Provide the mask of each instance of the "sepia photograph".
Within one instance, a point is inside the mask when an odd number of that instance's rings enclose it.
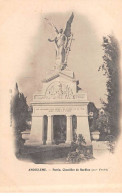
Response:
[[[0,191],[9,192],[23,191],[36,192],[54,191],[79,192],[94,192],[118,192],[122,191],[121,165],[122,161],[121,154],[121,78],[121,51],[122,45],[121,14],[122,2],[118,0],[116,3],[112,0],[108,1],[84,0],[63,2],[59,0],[33,1],[22,1],[12,0],[8,2],[1,1],[0,37],[1,65],[1,82],[2,86],[1,95],[1,109],[2,113],[1,120],[4,124],[1,128],[1,137],[0,152],[2,160],[0,178],[3,180],[0,186]],[[8,93],[4,92],[6,87]],[[59,181],[56,180],[59,174]],[[31,182],[35,179],[34,185]]]

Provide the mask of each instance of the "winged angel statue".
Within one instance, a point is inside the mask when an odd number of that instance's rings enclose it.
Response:
[[[52,22],[50,22],[46,17],[45,19],[48,23],[48,24],[52,26],[55,31],[56,35],[56,36],[53,40],[49,39],[48,40],[48,41],[53,42],[55,43],[56,53],[56,64],[55,68],[59,70],[62,70],[66,68],[67,66],[67,60],[68,56],[71,46],[73,38],[73,34],[71,32],[71,24],[73,20],[74,16],[73,12],[67,22],[65,30],[61,29],[59,31]]]

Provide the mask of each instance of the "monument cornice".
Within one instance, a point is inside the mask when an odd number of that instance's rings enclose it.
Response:
[[[44,102],[36,101],[30,103],[33,105],[48,105],[46,104],[51,105],[58,105],[56,104],[61,105],[70,105],[75,104],[79,105],[84,103],[85,104],[89,103],[89,101],[87,100],[82,100],[78,101],[80,100],[76,101],[72,100],[68,100],[62,101],[64,100],[58,101],[54,101],[50,100],[49,102],[49,100]]]
[[[80,80],[76,80],[74,74],[74,72],[70,70],[64,70],[60,71],[60,70],[57,72],[54,71],[54,73],[47,76],[48,77],[44,79],[43,78],[42,83],[46,83],[51,81],[59,77],[60,77],[70,80],[68,81],[77,82]]]

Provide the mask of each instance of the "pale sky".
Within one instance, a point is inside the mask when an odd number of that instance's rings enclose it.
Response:
[[[28,105],[32,100],[33,93],[39,90],[42,86],[42,80],[48,70],[52,69],[55,63],[55,50],[54,43],[48,42],[48,38],[54,38],[55,36],[52,28],[45,22],[44,17],[48,18],[55,24],[57,28],[65,28],[66,23],[72,11],[74,12],[74,19],[72,25],[72,33],[74,34],[74,38],[68,60],[68,66],[75,74],[80,83],[80,87],[87,92],[89,101],[94,102],[97,107],[101,107],[100,98],[105,98],[106,91],[105,78],[102,74],[102,72],[98,72],[98,68],[103,62],[102,58],[103,52],[101,45],[102,43],[102,37],[112,33],[114,33],[117,38],[122,34],[119,30],[121,25],[118,21],[119,13],[120,12],[119,5],[112,1],[105,4],[103,1],[91,1],[78,1],[73,4],[73,0],[69,7],[68,1],[55,1],[55,4],[52,4],[52,0],[48,1],[48,7],[45,1],[20,1],[12,0],[13,3],[3,2],[0,15],[0,63],[2,66],[0,80],[10,89],[14,87],[16,81],[18,83],[19,89],[27,97]]]
[[[103,74],[98,72],[98,68],[102,63],[102,57],[103,53],[101,43],[98,39],[94,28],[86,16],[77,14],[78,13],[74,12],[74,20],[72,24],[72,31],[75,40],[73,41],[70,54],[68,60],[68,66],[75,74],[80,83],[81,88],[88,93],[88,100],[94,102],[98,108],[100,105],[100,98],[104,98],[105,90],[105,78],[101,75]],[[41,79],[44,78],[45,73],[49,70],[52,69],[55,63],[55,48],[54,43],[48,42],[48,38],[54,38],[55,34],[52,27],[48,25],[44,19],[45,16],[49,19],[55,24],[58,29],[63,28],[64,29],[67,21],[71,13],[71,12],[60,14],[55,13],[51,14],[47,14],[39,17],[41,18],[39,26],[36,30],[37,31],[35,35],[30,42],[32,42],[30,50],[28,53],[27,63],[27,67],[22,77],[21,75],[18,81],[18,84],[20,88],[24,93],[27,97],[28,101],[32,100],[32,94],[36,91],[41,88]]]

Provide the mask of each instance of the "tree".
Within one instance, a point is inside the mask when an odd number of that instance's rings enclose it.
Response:
[[[99,115],[96,121],[96,125],[95,123],[96,127],[96,131],[97,129],[100,133],[100,140],[105,140],[105,138],[107,135],[109,130],[108,125],[108,115],[105,113],[99,113]]]
[[[93,102],[89,102],[88,105],[88,113],[89,117],[88,117],[90,132],[97,130],[96,129],[96,121],[98,117],[98,110]]]
[[[103,37],[103,42],[102,46],[104,51],[103,60],[103,64],[100,66],[98,71],[102,70],[103,71],[103,75],[105,75],[107,80],[106,84],[107,94],[107,101],[102,101],[102,103],[106,112],[109,114],[108,125],[110,129],[111,134],[115,136],[117,138],[119,134],[119,74],[120,70],[119,69],[119,65],[120,53],[118,43],[114,36],[110,35],[106,37]]]
[[[27,126],[28,114],[28,106],[26,100],[26,98],[23,93],[20,93],[18,87],[17,83],[16,82],[15,92],[14,96],[13,96],[11,108],[13,118],[14,122],[14,130],[15,140],[16,148],[16,152],[17,154],[20,148],[23,143],[22,137],[21,136],[21,132],[25,130],[26,130]]]

